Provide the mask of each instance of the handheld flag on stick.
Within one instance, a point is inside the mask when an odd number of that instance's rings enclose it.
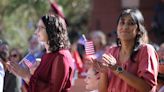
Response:
[[[95,52],[94,48],[93,41],[87,41],[87,40],[84,34],[82,35],[85,42],[85,51],[86,55],[90,56],[94,56]]]
[[[20,64],[23,62],[29,67],[27,68],[31,68],[36,62],[36,58],[30,53],[28,53],[19,63]]]

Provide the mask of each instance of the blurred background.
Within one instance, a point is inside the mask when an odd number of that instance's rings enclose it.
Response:
[[[35,29],[35,26],[38,20],[41,16],[46,14],[50,8],[50,4],[49,4],[48,0],[0,0],[0,39],[5,39],[9,44],[9,45],[14,47],[16,46],[21,48],[24,49],[28,47],[28,40],[27,40],[33,33]],[[58,1],[57,1],[62,8],[65,15],[68,19],[70,27],[68,28],[70,29],[76,26],[81,31],[86,30],[87,27],[86,27],[88,20],[90,8],[90,1],[88,0],[60,0]]]
[[[147,30],[150,31],[151,29],[151,24],[153,20],[155,6],[159,0],[56,0],[56,2],[60,5],[68,22],[69,26],[69,30],[75,29],[83,33],[86,33],[87,31],[100,30],[101,30],[110,37],[111,37],[116,27],[116,21],[120,11],[125,8],[139,8],[142,12],[144,16],[146,24]],[[50,4],[49,4],[48,0],[0,0],[0,38],[3,39],[7,40],[7,41],[10,45],[11,46],[18,46],[23,49],[27,48],[28,44],[27,40],[32,33],[33,33],[35,29],[35,25],[39,17],[47,13],[50,8]],[[153,41],[155,39],[151,37]]]

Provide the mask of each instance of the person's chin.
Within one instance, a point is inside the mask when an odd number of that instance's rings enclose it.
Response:
[[[44,43],[45,45],[46,41],[42,40],[39,40],[40,43]]]
[[[86,89],[89,91],[93,91],[94,89],[92,87],[86,86]]]
[[[88,90],[90,89],[90,88],[87,84],[85,88]]]

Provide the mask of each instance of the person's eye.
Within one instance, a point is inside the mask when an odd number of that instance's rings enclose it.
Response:
[[[124,25],[126,23],[124,21],[120,21],[119,23],[120,25]]]
[[[135,25],[135,23],[133,22],[129,22],[128,25]]]

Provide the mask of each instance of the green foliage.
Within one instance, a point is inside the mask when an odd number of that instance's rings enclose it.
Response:
[[[7,40],[11,47],[17,47],[17,46],[21,47],[21,48],[26,50],[27,46],[28,47],[27,43],[28,44],[27,40],[29,36],[33,34],[35,29],[34,30],[34,25],[37,21],[39,17],[46,13],[47,13],[48,9],[49,9],[49,5],[47,1],[45,0],[0,0],[2,3],[0,5],[0,13],[1,11],[0,17],[1,15],[0,20],[1,24],[3,27],[0,32],[1,32],[1,38]]]
[[[58,4],[59,3],[64,8],[64,12],[66,17],[68,21],[70,26],[70,30],[75,29],[77,29],[81,31],[82,32],[88,31],[87,30],[87,24],[88,26],[87,22],[88,23],[90,8],[91,10],[90,5],[90,0],[59,0]]]
[[[28,42],[27,41],[28,37],[32,35],[33,34],[35,29],[34,26],[37,22],[40,16],[41,16],[47,13],[50,7],[48,0],[0,0],[0,38],[6,39],[12,48],[13,47],[19,47],[25,50],[26,50],[28,46]],[[87,25],[90,9],[89,0],[58,0],[58,3],[63,7],[64,13],[69,23],[69,29],[71,30],[75,28],[83,32],[85,32],[87,29]]]

